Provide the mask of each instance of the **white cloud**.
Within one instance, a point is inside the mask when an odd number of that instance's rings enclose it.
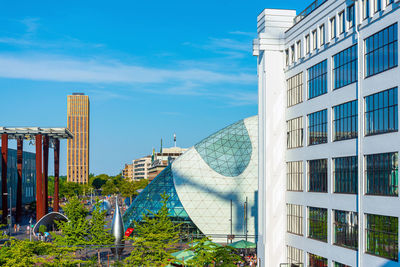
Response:
[[[248,73],[226,73],[197,68],[175,69],[150,68],[144,66],[124,64],[119,62],[112,61],[87,60],[57,56],[40,55],[34,56],[0,55],[0,77],[22,79],[62,82],[104,83],[126,83],[130,84],[141,83],[149,83],[149,84],[170,82],[219,83],[228,83],[253,84],[256,80],[256,76]]]

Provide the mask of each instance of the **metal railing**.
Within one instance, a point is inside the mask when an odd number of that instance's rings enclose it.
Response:
[[[299,22],[314,11],[315,10],[324,3],[328,1],[326,0],[316,0],[311,4],[298,15],[294,18],[294,24],[296,24]]]

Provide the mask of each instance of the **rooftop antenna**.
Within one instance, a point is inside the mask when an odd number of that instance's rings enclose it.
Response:
[[[176,134],[174,132],[174,147],[176,147]]]
[[[160,154],[162,154],[162,145],[163,147],[162,141],[162,137],[161,139],[161,143],[160,150]]]

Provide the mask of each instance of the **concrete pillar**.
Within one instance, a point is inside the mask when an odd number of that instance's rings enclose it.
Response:
[[[36,143],[35,141],[36,147],[36,219],[37,221],[45,215],[43,196],[43,189],[42,168],[42,136],[43,135],[40,134],[36,135]]]
[[[46,134],[43,139],[43,189],[42,187],[43,192],[44,210],[45,214],[49,213],[48,212],[48,168],[49,148],[49,138]]]
[[[24,139],[21,138],[17,139],[17,186],[16,207],[16,222],[20,222],[21,215],[22,209],[22,176],[23,156],[23,140]]]
[[[8,205],[7,207],[8,200],[8,196],[4,194],[7,193],[7,171],[8,151],[8,134],[2,134],[1,141],[2,145],[1,149],[2,159],[2,176],[1,174],[2,184],[2,212],[3,216],[2,217],[2,222],[5,223],[6,221],[7,216],[8,212]]]
[[[60,144],[59,139],[55,139],[54,146],[54,195],[53,210],[56,212],[60,211],[59,210],[59,150]]]
[[[265,9],[258,17],[258,36],[253,45],[253,55],[258,56],[259,118],[259,204],[258,208],[259,224],[257,254],[259,258],[259,266],[274,267],[286,262],[286,246],[285,242],[286,228],[286,203],[285,199],[286,193],[286,162],[285,158],[286,144],[286,120],[285,116],[286,98],[286,92],[284,68],[285,56],[284,58],[285,31],[293,25],[293,19],[296,15],[294,10]]]

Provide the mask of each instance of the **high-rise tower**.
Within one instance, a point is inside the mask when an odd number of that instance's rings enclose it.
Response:
[[[86,183],[88,182],[89,172],[89,97],[81,93],[74,93],[68,96],[67,105],[67,121],[68,127],[75,137],[72,139],[68,140],[67,155],[67,181],[73,182]]]

